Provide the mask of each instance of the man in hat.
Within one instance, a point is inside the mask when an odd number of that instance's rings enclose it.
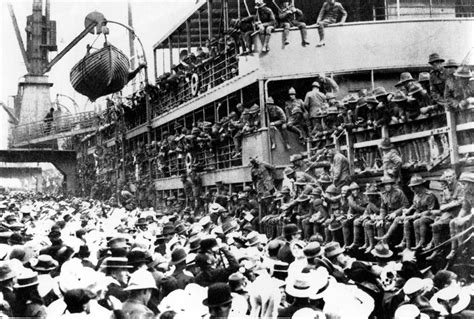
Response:
[[[347,16],[347,12],[344,8],[341,3],[334,0],[328,0],[324,2],[324,3],[319,13],[317,20],[317,24],[319,35],[320,40],[317,46],[320,47],[325,45],[324,36],[325,35],[324,30],[325,27],[332,24],[335,25],[341,25],[346,22]],[[338,18],[339,20],[339,15],[341,16],[339,22],[337,23]]]
[[[209,311],[209,319],[225,319],[229,317],[230,312],[233,298],[232,299],[231,290],[229,286],[226,282],[218,282],[210,285],[207,291],[207,298],[203,300],[203,304],[208,307]]]
[[[451,238],[457,237],[451,241],[451,250],[449,254],[446,258],[451,259],[455,257],[458,248],[462,246],[466,240],[467,234],[463,236],[456,236],[462,232],[469,227],[472,223],[473,217],[474,197],[474,173],[469,172],[465,172],[460,175],[459,181],[463,184],[464,192],[464,197],[461,209],[456,217],[451,220],[449,224],[450,228],[450,232]]]
[[[446,105],[452,109],[456,109],[461,99],[459,97],[459,92],[454,74],[459,66],[454,59],[448,59],[444,66],[446,78],[444,94],[444,101],[448,104]]]
[[[400,155],[393,144],[391,143],[389,138],[386,138],[381,141],[380,148],[383,154],[382,159],[384,176],[391,177],[397,182],[395,183],[400,183],[401,177],[401,173],[402,159]]]
[[[295,277],[288,280],[285,289],[286,293],[292,297],[293,297],[293,302],[288,306],[279,310],[278,314],[278,318],[293,318],[293,315],[299,310],[305,308],[309,308],[313,309],[309,302],[309,298],[313,291],[312,283],[313,279],[310,273],[298,273]]]
[[[129,269],[133,268],[128,263],[128,259],[124,257],[107,257],[101,265],[101,269],[105,272],[106,276],[107,286],[107,290],[106,295],[104,299],[107,300],[111,296],[116,298],[123,303],[127,299],[129,294],[127,290],[125,290],[129,277]]]
[[[270,37],[276,25],[276,20],[273,11],[269,8],[268,8],[263,0],[257,0],[255,4],[257,19],[257,27],[260,35],[260,39],[262,44],[262,53],[265,53],[269,51],[269,45]]]
[[[429,80],[431,97],[436,102],[440,102],[444,97],[446,77],[445,72],[443,66],[444,59],[440,58],[439,53],[433,53],[429,55],[429,59],[428,63],[430,64],[432,68],[430,72],[430,76]]]
[[[276,105],[272,97],[268,97],[266,105],[268,112],[271,143],[271,148],[272,150],[276,148],[276,142],[275,137],[277,129],[280,131],[286,150],[290,150],[291,146],[289,145],[287,127],[287,119],[285,113],[282,108]]]
[[[295,169],[291,167],[286,167],[284,171],[284,175],[291,181],[293,191],[296,191],[295,183],[298,181],[298,182],[303,184],[304,185],[310,184],[315,186],[318,185],[317,179],[305,172],[301,171],[295,171]]]
[[[127,318],[150,318],[154,316],[154,314],[147,306],[147,305],[151,298],[153,291],[157,290],[155,281],[151,273],[144,269],[139,269],[132,274],[128,286],[124,290],[130,293],[130,296],[125,301],[122,306],[122,310],[126,317]]]
[[[326,108],[325,101],[326,101],[325,96],[320,90],[320,84],[318,81],[314,81],[312,85],[312,91],[307,92],[304,100],[304,106],[309,114],[309,119],[311,123],[311,128],[313,128],[320,122],[321,125],[321,120],[317,117]]]
[[[290,27],[299,27],[301,35],[302,46],[305,46],[309,44],[307,41],[307,30],[306,23],[300,21],[303,16],[303,12],[292,4],[288,1],[283,1],[281,9],[279,15],[280,23],[280,27],[283,27],[283,33],[282,38],[284,46],[289,44],[288,38]]]
[[[398,217],[398,222],[403,220],[404,230],[404,236],[402,242],[396,247],[401,248],[404,246],[409,249],[411,248],[411,239],[412,229],[414,229],[415,241],[415,248],[418,249],[427,244],[426,241],[426,231],[420,231],[430,227],[430,226],[433,221],[433,216],[431,212],[439,208],[439,204],[435,195],[425,187],[426,181],[419,175],[414,174],[410,180],[410,184],[408,185],[414,193],[413,203],[411,207],[403,211],[402,216]]]
[[[381,178],[381,183],[384,189],[382,192],[381,196],[380,219],[376,221],[375,225],[377,233],[376,240],[380,240],[387,241],[393,234],[396,229],[389,224],[402,214],[403,209],[407,209],[409,205],[408,199],[404,193],[399,187],[395,187],[395,181],[392,177],[386,176]],[[391,228],[387,229],[388,225]]]
[[[234,256],[225,245],[218,246],[216,240],[212,238],[201,240],[201,252],[196,256],[195,261],[196,265],[200,268],[200,272],[195,276],[195,282],[200,285],[206,287],[217,282],[227,282],[230,275],[239,270],[239,264]]]
[[[275,168],[274,166],[267,163],[259,161],[257,158],[251,158],[250,160],[251,170],[250,168],[251,178],[256,188],[257,194],[261,195],[265,193],[273,193],[275,189],[273,175]]]
[[[344,243],[347,249],[351,249],[355,247],[359,248],[364,237],[364,224],[366,217],[364,214],[368,205],[367,198],[361,191],[360,193],[360,188],[358,184],[353,182],[349,185],[348,192],[351,194],[347,197],[349,210],[347,216],[344,217],[342,221],[344,239]],[[350,236],[350,230],[353,226],[353,241],[351,245],[348,244]],[[360,249],[365,249],[368,247],[366,246],[362,248]]]
[[[14,291],[14,287],[15,279],[17,275],[13,270],[11,266],[11,262],[9,260],[0,262],[0,291],[3,295],[3,299],[11,306],[13,305],[16,299]]]
[[[304,110],[304,113],[307,118],[307,113],[305,108],[304,106],[304,102],[300,99],[296,97],[296,90],[292,87],[291,87],[288,92],[289,99],[285,102],[285,113],[288,119],[289,117],[290,119],[293,109],[297,107],[298,107],[302,110]]]
[[[194,278],[193,274],[186,270],[187,264],[187,253],[183,248],[179,247],[174,249],[171,255],[171,259],[170,264],[175,266],[174,270],[171,276],[177,279],[178,289],[183,289],[190,283],[194,283]]]
[[[283,245],[281,245],[278,251],[277,257],[279,260],[288,264],[292,263],[295,259],[291,250],[290,245],[293,241],[301,239],[301,231],[296,224],[291,224],[284,225],[283,230],[283,237],[285,241]]]
[[[186,173],[185,173],[181,175],[181,181],[183,185],[184,193],[186,199],[185,204],[186,207],[189,207],[194,208],[194,203],[195,203],[193,195],[193,185],[191,181],[188,177]]]

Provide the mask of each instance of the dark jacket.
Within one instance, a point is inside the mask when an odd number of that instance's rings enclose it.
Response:
[[[198,274],[195,279],[195,283],[196,283],[204,287],[210,286],[208,285],[219,282],[227,282],[230,275],[235,272],[239,270],[239,265],[235,257],[226,249],[221,249],[228,263],[228,267],[224,268],[209,269],[207,268],[202,269]]]

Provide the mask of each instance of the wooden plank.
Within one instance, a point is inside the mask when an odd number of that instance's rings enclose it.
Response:
[[[474,122],[470,122],[468,123],[458,124],[456,127],[456,131],[458,132],[463,131],[470,130],[474,129]]]
[[[459,154],[474,153],[474,144],[470,144],[468,145],[464,145],[458,146],[458,150]]]
[[[457,164],[459,161],[458,144],[456,128],[455,114],[451,111],[447,111],[446,113],[447,121],[448,133],[448,137],[450,152],[450,160],[452,165]]]

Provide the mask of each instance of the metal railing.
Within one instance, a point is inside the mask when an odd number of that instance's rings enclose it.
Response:
[[[64,135],[70,132],[73,132],[85,129],[94,128],[98,125],[98,117],[96,113],[92,111],[88,112],[84,112],[55,118],[49,122],[44,120],[21,125],[16,126],[12,130],[13,140],[14,144],[22,143],[49,136]]]
[[[385,5],[382,7],[373,7],[373,14],[374,20],[410,19],[423,18],[457,18],[474,17],[474,2],[470,0],[460,0],[456,1],[452,0],[426,0],[422,1],[418,0],[414,1],[410,0],[385,0]]]

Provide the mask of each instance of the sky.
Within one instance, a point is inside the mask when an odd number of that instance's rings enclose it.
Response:
[[[198,0],[131,0],[134,30],[143,43],[148,62],[150,79],[154,79],[153,68],[153,54],[152,47],[175,22],[191,11]],[[127,0],[104,0],[98,1],[76,0],[50,0],[51,8],[50,12],[51,20],[56,20],[57,26],[57,38],[58,52],[50,53],[50,60],[84,29],[84,19],[89,12],[96,11],[102,12],[107,19],[127,24]],[[14,31],[6,0],[0,0],[1,6],[0,33],[2,50],[0,50],[0,101],[13,107],[11,97],[17,93],[17,84],[21,77],[26,74],[26,70]],[[70,69],[83,57],[86,51],[86,45],[93,43],[95,48],[100,48],[104,41],[102,36],[97,39],[96,35],[89,34],[83,39],[53,67],[48,74],[50,82],[54,84],[51,90],[51,101],[55,100],[57,94],[64,94],[74,99],[79,106],[80,110],[93,110],[94,106],[85,97],[74,91],[69,80]],[[23,40],[26,46],[25,32],[26,17],[32,13],[32,6],[33,0],[16,0],[11,2],[13,6]],[[128,32],[122,27],[110,24],[109,26],[110,34],[107,40],[129,56]],[[0,108],[0,149],[6,149],[7,134],[6,125],[7,117],[4,111]],[[60,102],[70,108],[73,104],[64,98],[60,98]],[[134,49],[140,51],[137,42]]]

